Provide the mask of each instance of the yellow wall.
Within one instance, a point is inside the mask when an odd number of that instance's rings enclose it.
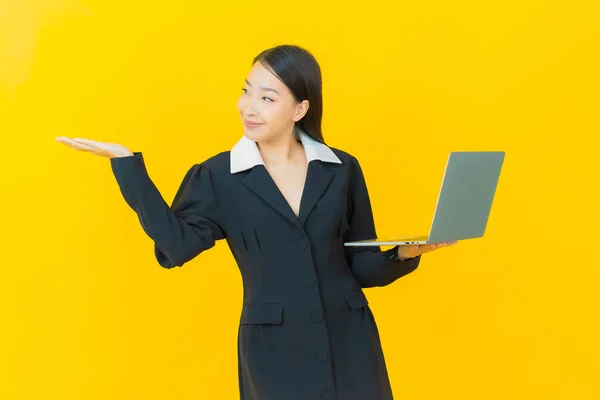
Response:
[[[162,270],[153,258],[152,244],[119,193],[107,159],[73,151],[53,140],[59,135],[117,142],[144,153],[151,176],[169,202],[189,166],[233,145],[243,132],[234,107],[252,57],[267,46],[292,42],[311,49],[323,66],[325,103],[324,131],[329,144],[353,153],[362,161],[373,199],[379,234],[419,233],[428,226],[449,150],[504,149],[507,155],[486,237],[427,255],[418,271],[388,287],[366,291],[379,324],[396,397],[403,399],[600,399],[596,382],[600,360],[597,291],[600,264],[593,249],[598,241],[598,139],[600,124],[600,12],[595,1],[510,1],[492,3],[473,0],[348,3],[344,1],[248,2],[77,0],[0,0],[0,97],[2,237],[0,399],[235,399],[237,395],[236,336],[242,292],[239,274],[224,242],[178,270]]]

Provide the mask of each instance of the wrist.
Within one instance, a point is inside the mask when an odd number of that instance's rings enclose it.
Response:
[[[109,158],[118,158],[134,156],[134,154],[130,152],[128,153],[122,153],[114,154]]]
[[[394,248],[390,250],[391,252],[389,259],[393,261],[403,261],[409,258],[404,256],[403,256],[400,251],[400,246],[395,246]]]
[[[402,247],[401,246],[397,246],[396,251],[396,259],[399,261],[403,261],[412,258],[412,257],[405,256],[401,251]]]

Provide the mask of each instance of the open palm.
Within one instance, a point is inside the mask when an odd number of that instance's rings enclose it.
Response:
[[[55,140],[79,151],[86,151],[101,156],[110,158],[132,156],[133,154],[128,148],[122,145],[113,143],[96,141],[82,138],[71,138],[60,136],[55,139]]]

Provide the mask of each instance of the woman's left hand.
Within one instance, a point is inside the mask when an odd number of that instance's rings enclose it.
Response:
[[[415,245],[404,245],[398,246],[397,252],[400,260],[402,260],[416,257],[420,255],[443,247],[447,247],[455,244],[458,242],[446,242],[442,243],[435,244]]]

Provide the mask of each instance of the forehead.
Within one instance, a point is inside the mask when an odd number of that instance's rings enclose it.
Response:
[[[253,65],[246,78],[252,86],[266,86],[278,90],[282,90],[287,87],[272,73],[270,69],[265,67],[259,61]]]

